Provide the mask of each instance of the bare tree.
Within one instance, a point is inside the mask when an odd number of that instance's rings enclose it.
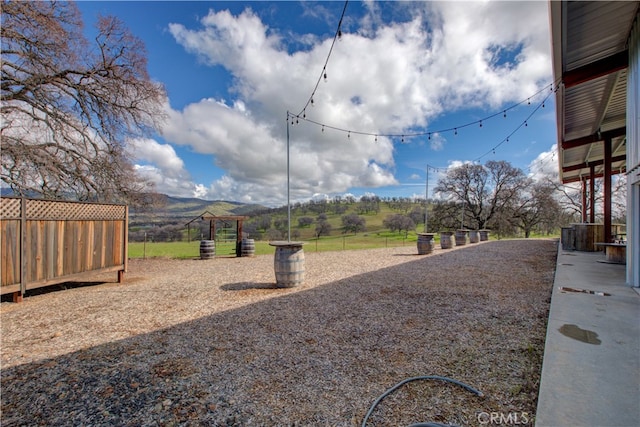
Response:
[[[569,215],[569,222],[581,222],[583,209],[590,213],[591,207],[591,197],[586,197],[586,206],[582,207],[582,193],[581,184],[561,184],[556,181],[551,179],[547,179],[546,183],[554,187],[556,199],[564,213]],[[594,203],[596,207],[604,200],[602,188],[603,181],[597,178],[594,182]],[[596,212],[596,218],[602,217],[600,212]]]
[[[71,2],[27,2],[2,0],[2,47],[1,116],[1,179],[18,194],[35,193],[46,197],[104,201],[129,200],[132,195],[149,189],[136,174],[126,144],[127,139],[152,135],[164,119],[163,104],[166,98],[164,88],[149,78],[144,45],[115,17],[99,17],[96,38],[90,43],[82,34],[83,23],[76,5]]]
[[[446,176],[438,182],[435,192],[447,195],[454,201],[464,203],[464,221],[466,226],[467,217],[472,221],[471,227],[477,229],[485,228],[490,221],[498,212],[507,210],[520,193],[529,183],[523,172],[506,161],[488,161],[485,166],[477,164],[466,164],[449,170]]]
[[[531,185],[527,190],[520,195],[519,202],[516,206],[511,216],[513,225],[523,230],[527,239],[535,227],[543,224],[547,225],[546,229],[554,228],[558,225],[556,221],[559,216],[561,209],[558,202],[554,197],[555,188],[551,185],[543,183],[537,183]]]

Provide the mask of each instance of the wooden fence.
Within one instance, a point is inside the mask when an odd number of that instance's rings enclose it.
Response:
[[[55,201],[25,198],[3,197],[0,201],[1,294],[14,293],[14,301],[19,301],[27,290],[63,282],[82,279],[98,272],[118,272],[118,281],[122,282],[123,274],[127,267],[127,247],[128,207],[124,205]]]

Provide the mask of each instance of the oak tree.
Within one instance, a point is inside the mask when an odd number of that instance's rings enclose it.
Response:
[[[73,2],[3,1],[1,23],[2,62],[1,93],[1,177],[4,184],[19,194],[33,194],[53,198],[72,198],[80,200],[128,201],[147,189],[135,170],[130,153],[126,149],[127,139],[151,136],[159,127],[165,116],[163,107],[166,97],[163,86],[149,78],[144,45],[115,17],[98,17],[94,40],[88,40],[84,35],[81,14]]]

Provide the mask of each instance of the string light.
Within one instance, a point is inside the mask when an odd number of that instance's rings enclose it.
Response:
[[[329,61],[335,44],[337,39],[342,37],[342,33],[341,28],[344,17],[348,4],[348,0],[346,0],[338,23],[336,31],[334,35],[333,40],[319,78],[318,78],[309,98],[301,110],[302,112],[309,104],[313,104],[313,99],[319,86],[321,80],[324,79],[325,82],[327,82],[327,66]]]
[[[369,132],[333,126],[304,117],[303,120],[319,126],[325,126],[336,131],[348,133],[348,132],[361,135],[365,135],[376,136],[374,135],[389,137],[389,138],[414,137],[426,135],[431,139],[431,134],[442,134],[450,132],[454,133],[463,128],[477,124],[481,127],[483,127],[485,121],[501,115],[505,118],[507,117],[507,112],[516,108],[522,105],[544,92],[546,86],[531,96],[498,112],[492,114],[475,121],[444,129],[440,129],[433,131],[429,131],[417,132],[409,134],[382,134],[375,132]],[[538,107],[533,111],[536,111],[542,106],[538,104]],[[526,122],[522,122],[519,127],[523,126]],[[545,99],[546,100],[550,95],[547,95]],[[549,86],[553,87],[553,83]],[[531,115],[526,119],[530,119]]]

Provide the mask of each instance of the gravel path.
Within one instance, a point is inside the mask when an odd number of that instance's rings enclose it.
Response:
[[[22,304],[0,304],[1,336],[2,425],[70,425],[343,426],[359,426],[371,404],[386,390],[407,377],[438,375],[457,379],[485,393],[481,398],[458,386],[435,380],[415,381],[400,388],[375,407],[368,426],[397,426],[426,421],[476,426],[490,413],[518,416],[521,424],[533,424],[557,245],[553,240],[505,240],[479,243],[418,257],[416,247],[316,253],[305,252],[306,280],[302,287],[276,289],[272,255],[249,258],[218,258],[211,260],[131,260],[125,284],[105,283],[27,297]]]

